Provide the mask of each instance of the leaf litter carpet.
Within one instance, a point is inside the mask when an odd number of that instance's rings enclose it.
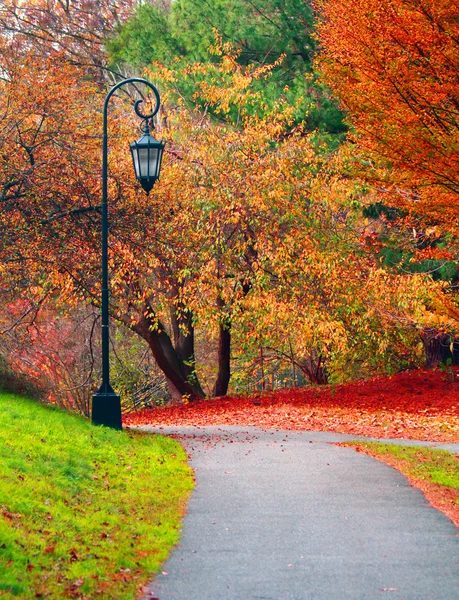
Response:
[[[141,410],[124,416],[125,425],[179,426],[184,425],[234,425],[293,430],[307,430],[326,431],[381,438],[401,438],[442,442],[459,442],[459,372],[451,374],[429,370],[418,370],[400,373],[390,377],[383,377],[333,386],[323,386],[287,389],[244,396],[225,397],[201,401],[185,405]]]

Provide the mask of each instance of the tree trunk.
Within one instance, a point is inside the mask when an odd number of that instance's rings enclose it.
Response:
[[[328,374],[324,358],[322,355],[316,352],[312,351],[310,355],[304,358],[298,365],[303,373],[311,384],[324,385],[328,384]]]
[[[227,394],[231,373],[230,361],[231,347],[231,327],[229,323],[221,323],[219,331],[218,360],[218,372],[216,381],[214,387],[213,394],[215,397],[224,396]]]
[[[182,400],[183,396],[170,379],[166,378],[168,389],[172,400],[171,404],[173,405],[177,405],[182,404]]]
[[[173,398],[187,396],[190,401],[196,400],[205,397],[202,389],[197,380],[188,381],[186,366],[175,349],[170,338],[161,322],[156,320],[151,307],[146,307],[141,318],[135,324],[131,326],[136,333],[146,340],[152,352],[158,366],[166,376]]]
[[[176,352],[182,368],[183,373],[187,381],[193,385],[202,397],[205,396],[198,379],[196,372],[196,368],[194,346],[194,326],[192,320],[192,312],[180,305],[171,311],[171,320],[174,337],[174,344]]]
[[[453,365],[459,365],[459,344],[453,340],[449,334],[440,333],[436,331],[425,331],[422,335],[422,340],[424,345],[426,361],[426,368],[430,369],[436,367],[441,363],[446,363],[447,359],[451,359]],[[451,344],[453,344],[452,352],[451,349]]]

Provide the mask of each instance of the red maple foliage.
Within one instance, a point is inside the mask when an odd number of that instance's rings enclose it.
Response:
[[[339,0],[319,0],[322,11],[319,33],[323,50],[319,58],[320,68],[328,84],[340,100],[349,117],[356,139],[377,164],[382,157],[390,166],[387,173],[379,174],[388,186],[392,181],[392,202],[422,217],[426,217],[451,228],[458,194],[458,90],[457,63],[459,55],[459,8],[454,0],[348,0],[345,5]]]
[[[390,377],[384,377],[332,386],[294,388],[244,397],[227,397],[201,401],[192,404],[142,410],[125,416],[125,425],[179,426],[184,425],[235,425],[292,430],[321,430],[383,438],[399,438],[451,442],[459,442],[459,371],[443,372],[439,370],[419,370],[400,373]]]

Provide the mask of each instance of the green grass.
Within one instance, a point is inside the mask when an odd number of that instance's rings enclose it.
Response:
[[[380,456],[389,455],[404,463],[404,472],[416,479],[440,485],[446,488],[455,490],[459,490],[459,460],[456,455],[446,451],[424,447],[404,446],[374,442],[351,442],[345,445],[355,445],[368,450],[375,455]]]
[[[174,440],[145,434],[117,431],[92,425],[82,418],[9,394],[0,394],[0,598],[104,598],[113,600],[135,598],[141,585],[149,580],[178,539],[180,519],[193,484],[192,472],[187,465],[185,452]]]

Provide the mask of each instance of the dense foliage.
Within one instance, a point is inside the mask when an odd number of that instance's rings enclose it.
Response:
[[[346,11],[338,0],[323,1],[323,22],[319,30],[323,47],[320,63],[329,84],[339,97],[355,130],[355,139],[373,160],[386,167],[380,175],[391,187],[390,200],[408,211],[428,218],[435,224],[440,224],[456,233],[457,195],[459,191],[459,86],[457,74],[459,63],[459,10],[454,0],[400,0],[372,1],[352,0],[346,4]]]
[[[0,276],[2,352],[31,375],[63,382],[71,397],[67,404],[87,413],[97,354],[92,343],[100,294],[100,113],[105,93],[116,70],[148,67],[144,74],[161,89],[163,104],[155,124],[158,136],[167,140],[161,180],[147,198],[134,182],[127,145],[136,136],[132,100],[143,96],[141,88],[113,98],[110,108],[110,162],[109,166],[111,317],[139,337],[164,374],[171,395],[178,400],[226,394],[231,383],[239,389],[277,387],[298,382],[327,383],[391,372],[422,364],[424,352],[430,365],[452,359],[459,320],[454,286],[457,277],[453,209],[458,192],[452,183],[457,158],[455,108],[457,94],[451,74],[455,59],[454,10],[445,0],[434,11],[430,3],[388,2],[372,7],[354,1],[343,16],[334,0],[322,3],[319,13],[309,2],[226,0],[217,3],[183,0],[171,3],[104,3],[97,12],[93,3],[3,3],[0,12],[1,78],[0,175]],[[344,142],[341,114],[316,72],[317,64],[342,103],[353,131]],[[89,315],[76,336],[68,336],[82,315]],[[380,35],[379,44],[368,44],[370,30]],[[59,314],[53,325],[39,314]],[[319,19],[320,47],[316,41],[315,21]],[[20,348],[13,333],[20,326]],[[45,353],[36,352],[46,336]]]
[[[172,2],[141,3],[128,21],[119,28],[116,35],[110,36],[107,46],[113,63],[117,66],[140,68],[156,63],[169,65],[175,62],[185,65],[220,62],[218,44],[233,48],[238,64],[245,66],[273,66],[272,75],[269,80],[254,82],[254,87],[263,93],[254,110],[260,115],[272,108],[281,97],[294,107],[295,122],[301,122],[310,131],[316,129],[333,134],[345,131],[341,114],[326,87],[318,81],[313,68],[313,60],[317,47],[314,35],[315,14],[312,3],[301,0],[278,1],[242,0],[180,0]],[[191,101],[198,101],[194,95],[204,74],[200,72],[198,78],[182,77],[177,83],[180,95]],[[235,118],[230,112],[226,117]]]

